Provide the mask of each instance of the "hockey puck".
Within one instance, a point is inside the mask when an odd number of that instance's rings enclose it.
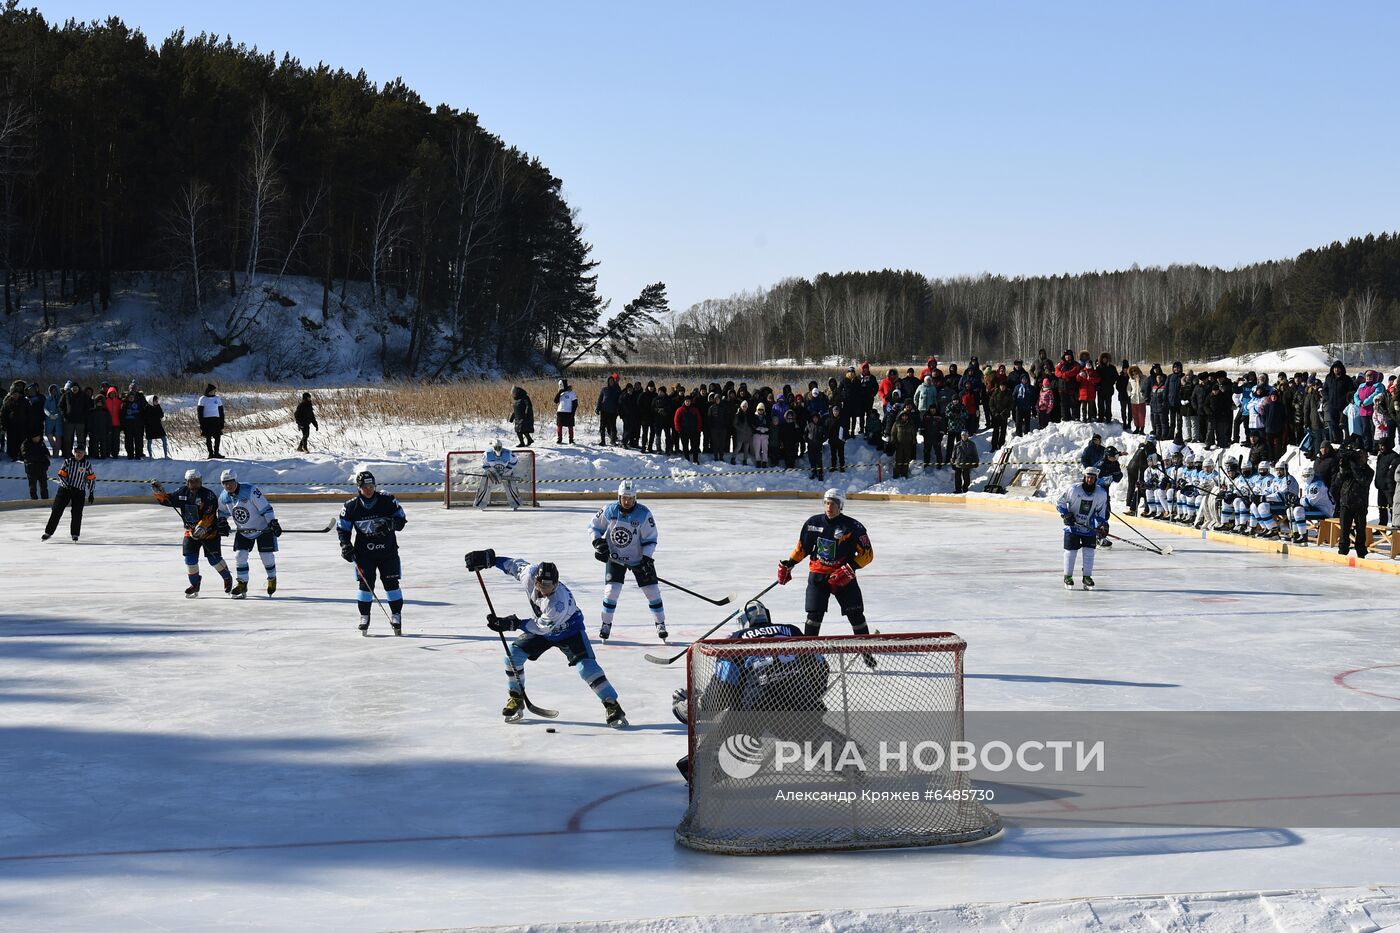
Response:
[[[553,727],[547,727],[546,732],[551,733],[555,733],[558,731]]]

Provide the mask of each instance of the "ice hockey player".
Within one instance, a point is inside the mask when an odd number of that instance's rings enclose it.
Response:
[[[1095,586],[1092,574],[1098,540],[1108,535],[1108,508],[1106,492],[1098,486],[1099,468],[1090,466],[1084,469],[1082,482],[1068,487],[1058,500],[1057,507],[1064,523],[1064,585],[1066,589],[1074,589],[1073,575],[1076,554],[1083,551],[1083,569],[1082,584],[1086,591]]]
[[[203,486],[201,474],[195,468],[185,471],[185,485],[173,492],[166,492],[159,482],[151,482],[154,497],[161,505],[173,508],[179,513],[184,529],[182,548],[188,583],[185,593],[187,598],[197,598],[201,584],[198,562],[201,550],[207,561],[223,579],[225,593],[232,592],[233,578],[222,556],[220,536],[228,533],[228,525],[218,520],[218,499],[212,491]]]
[[[476,508],[485,508],[489,503],[492,489],[499,486],[504,490],[513,510],[520,508],[520,500],[514,475],[518,460],[512,451],[503,447],[502,442],[498,437],[483,457],[481,482],[478,487],[474,502]]]
[[[356,473],[352,479],[359,492],[344,504],[337,522],[337,532],[343,559],[356,565],[357,591],[360,634],[368,634],[376,573],[382,581],[391,614],[391,627],[395,635],[401,635],[401,616],[403,597],[400,587],[401,567],[396,534],[406,526],[406,515],[394,495],[377,490],[376,481],[372,471],[364,470]]]
[[[1221,514],[1220,504],[1223,473],[1217,472],[1214,459],[1203,459],[1198,481],[1198,502],[1197,517],[1194,524],[1196,528],[1213,528],[1219,523]]]
[[[1335,513],[1335,507],[1326,484],[1314,476],[1314,466],[1310,463],[1305,463],[1300,470],[1301,486],[1296,505],[1292,506],[1289,511],[1290,526],[1292,530],[1292,541],[1301,546],[1307,546],[1309,541],[1307,522],[1332,517]]]
[[[731,710],[750,711],[777,711],[787,714],[809,712],[820,714],[826,711],[824,697],[829,687],[830,667],[823,654],[794,643],[792,647],[746,655],[737,660],[720,658],[708,684],[698,685],[700,691],[695,703],[697,711],[714,712]],[[773,623],[766,607],[759,600],[752,600],[745,607],[740,620],[741,628],[725,640],[737,642],[759,639],[789,639],[802,637],[802,632],[791,624]],[[681,688],[673,693],[672,715],[682,723],[689,724],[689,689]],[[675,763],[687,782],[691,780],[689,755]],[[706,736],[706,744],[721,742],[728,736],[717,733]],[[839,746],[845,743],[847,736],[831,731]],[[825,728],[815,716],[811,726]],[[785,716],[784,721],[791,725],[792,716]],[[797,738],[786,734],[785,739]]]
[[[1218,482],[1218,486],[1221,504],[1221,519],[1215,530],[1227,530],[1242,529],[1248,526],[1249,505],[1248,500],[1248,486],[1241,473],[1238,460],[1229,457],[1225,462],[1224,475]]]
[[[1168,481],[1167,474],[1162,468],[1159,456],[1155,453],[1147,455],[1147,465],[1144,471],[1142,481],[1144,496],[1143,516],[1161,519],[1167,517],[1167,496],[1164,487]]]
[[[66,508],[70,509],[70,534],[73,542],[78,543],[81,531],[82,515],[85,504],[94,501],[95,476],[83,444],[74,444],[71,456],[67,458],[58,472],[59,487],[56,491],[45,530],[41,536],[41,540],[47,540],[54,534]]]
[[[606,565],[605,578],[607,588],[603,597],[599,638],[606,642],[609,637],[617,603],[629,569],[648,601],[658,637],[664,642],[668,636],[663,605],[653,558],[658,539],[656,522],[650,510],[637,502],[638,489],[631,480],[624,480],[618,485],[617,500],[597,512],[589,525],[595,557]]]
[[[1267,536],[1274,538],[1282,537],[1284,528],[1289,520],[1288,509],[1297,503],[1300,491],[1297,482],[1289,475],[1287,464],[1281,460],[1272,465],[1273,475],[1263,483],[1264,498],[1264,507],[1269,510],[1269,519],[1271,526]]]
[[[805,602],[806,620],[804,635],[818,635],[833,593],[841,610],[847,618],[855,635],[866,635],[869,631],[863,609],[863,599],[855,571],[868,565],[873,559],[873,548],[867,531],[862,524],[844,513],[845,493],[836,487],[825,490],[822,511],[806,520],[791,555],[779,563],[777,581],[784,585],[792,579],[792,569],[805,557],[810,557]]]
[[[476,573],[494,567],[521,582],[532,612],[531,617],[523,620],[516,615],[498,616],[493,613],[487,616],[487,626],[496,632],[521,631],[511,644],[506,661],[506,672],[509,695],[502,714],[506,722],[519,721],[524,713],[523,695],[525,664],[538,658],[551,648],[558,648],[569,664],[602,702],[608,727],[619,728],[628,724],[616,691],[597,662],[585,628],[584,617],[568,587],[561,583],[556,565],[549,562],[533,563],[498,555],[491,549],[468,552],[465,556],[466,570]]]
[[[255,543],[266,573],[266,589],[269,596],[275,593],[277,586],[275,554],[278,549],[277,539],[282,531],[271,504],[256,486],[240,483],[234,470],[225,468],[220,477],[223,490],[218,497],[218,518],[230,524],[233,532],[233,546],[235,557],[236,582],[231,592],[233,598],[242,600],[246,596],[249,573],[249,554]]]

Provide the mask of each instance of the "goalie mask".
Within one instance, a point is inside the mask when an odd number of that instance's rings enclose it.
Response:
[[[741,618],[742,628],[750,628],[771,625],[771,617],[769,612],[762,602],[754,598],[745,605]]]
[[[492,446],[493,450],[499,453],[503,447],[502,441],[498,438],[493,441]]]

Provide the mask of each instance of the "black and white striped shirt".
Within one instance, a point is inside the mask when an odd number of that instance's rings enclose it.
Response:
[[[61,487],[77,489],[85,493],[93,492],[95,477],[91,463],[88,459],[78,460],[70,456],[64,462],[58,473]]]

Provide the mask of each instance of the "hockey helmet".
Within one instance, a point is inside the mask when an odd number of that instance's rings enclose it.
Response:
[[[1310,463],[1305,463],[1300,470],[1300,476],[1305,479],[1308,479],[1314,476],[1315,472],[1313,465]]]
[[[493,442],[491,446],[493,450],[497,451],[501,451],[503,447],[502,441],[497,437]]]
[[[1246,460],[1241,466],[1242,470],[1247,474],[1256,469],[1256,464],[1250,460]]]
[[[556,565],[551,562],[543,562],[539,564],[535,577],[537,584],[549,584],[551,588],[559,583],[560,576]]]
[[[1240,464],[1237,458],[1231,457],[1225,460],[1225,467],[1238,469]]]
[[[1273,465],[1271,461],[1264,460],[1259,462],[1257,469],[1261,472],[1267,472],[1272,469]]]
[[[1272,468],[1277,475],[1286,475],[1288,472],[1288,464],[1281,460],[1273,464]]]
[[[196,480],[202,482],[202,473],[201,475],[197,469],[187,469],[184,474],[184,478],[187,482],[191,480]]]
[[[631,480],[622,480],[617,489],[617,496],[620,500],[624,498],[636,499],[638,491],[636,484]]]
[[[1202,465],[1204,461],[1202,456],[1193,454],[1188,463],[1193,466],[1197,466]]]
[[[846,498],[845,492],[839,488],[833,487],[827,489],[823,494],[823,501],[832,501],[836,502],[839,508],[844,509]]]
[[[1158,454],[1154,453],[1149,453],[1147,456],[1147,462],[1150,464],[1155,464],[1160,462],[1160,458]]]
[[[352,480],[357,488],[370,487],[377,486],[374,474],[368,470],[361,470],[352,475]]]
[[[1107,446],[1104,452],[1104,457],[1112,456],[1116,457],[1120,454],[1116,446]]]
[[[1084,468],[1083,473],[1086,477],[1093,476],[1096,480],[1100,475],[1100,469],[1096,466],[1089,466]]]
[[[752,599],[745,606],[741,617],[742,627],[746,628],[769,625],[772,619],[769,612],[762,602],[756,599]]]
[[[233,482],[238,483],[238,477],[233,469],[224,469],[221,474],[220,479],[220,483]]]

